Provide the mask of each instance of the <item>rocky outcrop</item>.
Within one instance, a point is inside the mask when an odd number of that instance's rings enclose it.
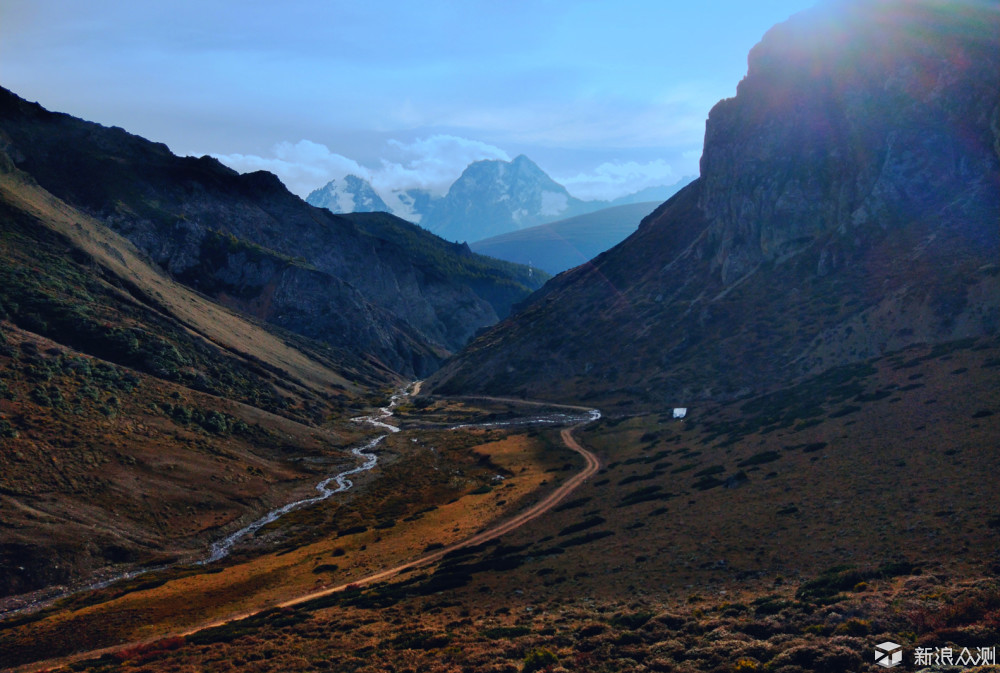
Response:
[[[707,121],[701,177],[645,219],[633,236],[587,265],[558,276],[533,297],[522,312],[489,331],[434,376],[425,389],[452,392],[486,391],[567,398],[675,404],[696,398],[728,398],[780,384],[798,376],[920,342],[934,342],[994,333],[1000,324],[1000,286],[997,263],[1000,245],[1000,162],[996,148],[1000,50],[1000,13],[988,6],[943,7],[936,2],[828,2],[773,28],[751,52],[748,72],[735,97],[718,103]]]

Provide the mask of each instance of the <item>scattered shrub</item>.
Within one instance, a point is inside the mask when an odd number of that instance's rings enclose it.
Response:
[[[524,664],[522,668],[522,673],[533,673],[537,671],[541,671],[548,667],[557,665],[559,661],[557,656],[549,650],[542,648],[534,650],[526,655],[524,659]]]

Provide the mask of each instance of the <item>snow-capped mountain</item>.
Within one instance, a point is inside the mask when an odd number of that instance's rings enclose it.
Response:
[[[348,175],[339,180],[334,179],[321,188],[310,193],[306,199],[309,204],[319,207],[323,207],[335,213],[372,212],[391,212],[390,208],[367,181],[355,175]]]
[[[393,214],[408,221],[426,226],[424,220],[426,216],[431,210],[433,201],[440,199],[426,189],[413,188],[404,190],[395,190],[384,196]]]
[[[595,210],[600,207],[572,197],[565,188],[554,181],[531,160],[521,154],[512,161],[490,160],[477,161],[469,165],[443,198],[435,203],[421,224],[446,240],[473,241]]]
[[[313,205],[327,208],[336,213],[385,211],[415,223],[447,240],[472,242],[589,213],[616,205],[634,203],[641,195],[644,200],[663,200],[691,179],[686,178],[676,185],[651,188],[613,201],[584,201],[570,195],[566,188],[556,182],[526,156],[520,155],[511,161],[485,160],[472,162],[442,197],[422,189],[407,189],[379,195],[369,182],[353,175],[333,181],[309,194],[306,200]]]

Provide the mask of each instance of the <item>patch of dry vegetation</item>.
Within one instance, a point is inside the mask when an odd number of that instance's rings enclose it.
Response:
[[[259,531],[255,537],[225,561],[208,567],[177,568],[148,575],[129,583],[71,597],[42,614],[0,623],[0,652],[7,653],[0,663],[16,664],[56,653],[64,654],[183,629],[360,579],[392,565],[416,559],[429,551],[466,539],[512,512],[520,511],[557,483],[553,470],[561,472],[570,451],[552,451],[553,438],[536,433],[510,436],[498,430],[421,432],[418,439],[405,432],[390,436],[378,449],[382,463],[375,474],[360,475],[353,489],[318,505],[293,512]],[[403,584],[418,582],[420,595],[458,585],[441,573],[432,573],[431,590],[424,587],[422,570],[406,574]]]
[[[910,569],[898,576],[884,576],[820,598],[809,593],[812,583],[765,593],[661,602],[528,596],[504,606],[458,602],[447,593],[415,596],[390,606],[376,606],[344,605],[278,610],[181,639],[171,638],[133,647],[73,665],[73,670],[100,673],[137,673],[141,671],[347,671],[366,673],[433,671],[517,673],[527,671],[648,672],[721,672],[830,673],[882,670],[873,664],[873,645],[888,640],[903,644],[910,661],[914,647],[972,647],[994,645],[1000,638],[1000,584],[995,579],[959,580],[938,569]],[[835,570],[820,577],[828,579],[845,570]]]
[[[1000,393],[995,384],[1000,342],[980,339],[937,347],[917,347],[859,366],[835,370],[785,391],[729,404],[692,409],[684,421],[662,414],[602,419],[579,437],[601,455],[605,468],[554,510],[493,542],[451,552],[438,562],[374,586],[361,586],[196,633],[184,639],[76,664],[76,670],[115,671],[563,671],[819,671],[874,670],[873,645],[888,640],[901,643],[912,658],[913,648],[951,645],[957,648],[1000,645],[1000,563],[994,548],[1000,498],[984,475],[995,473]],[[449,525],[443,518],[416,532],[404,527],[448,512],[447,503],[409,523],[403,515],[340,539],[341,552],[315,553],[319,540],[275,558],[302,557],[312,582],[337,581],[364,550],[396,549],[404,556],[468,535],[466,502],[500,496],[507,487],[470,478]],[[453,439],[456,459],[472,477],[486,447],[494,447],[482,478],[497,467],[519,480],[516,456],[528,446],[552,451],[552,440],[534,432],[502,440],[500,432],[478,430],[480,446]],[[426,450],[441,440],[425,430],[400,435],[385,468],[405,474],[426,469],[403,445]],[[579,467],[551,453],[534,478],[556,481]],[[367,514],[357,502],[358,522],[376,517],[406,481],[386,474],[386,492]],[[291,541],[308,529],[302,520],[274,538]],[[438,400],[426,405],[434,414],[447,414],[450,403]],[[500,446],[515,463],[501,461]]]

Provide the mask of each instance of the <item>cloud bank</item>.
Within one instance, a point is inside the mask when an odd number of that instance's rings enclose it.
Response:
[[[411,189],[425,190],[442,196],[470,163],[482,160],[511,160],[507,151],[487,143],[452,135],[433,135],[410,142],[389,139],[379,166],[365,166],[350,158],[332,151],[325,145],[308,140],[279,143],[273,147],[271,157],[244,154],[212,155],[223,163],[240,172],[264,170],[275,173],[292,192],[304,198],[312,191],[334,180],[353,174],[368,181],[397,214],[406,217],[408,208],[399,200],[399,194]],[[552,177],[576,197],[586,200],[609,200],[636,192],[647,187],[672,184],[681,177],[665,160],[654,160],[649,162],[621,161],[604,162],[588,171]]]
[[[449,135],[436,135],[406,143],[396,140],[388,141],[384,158],[378,167],[365,166],[350,158],[333,152],[325,145],[308,140],[301,140],[297,143],[283,142],[274,146],[270,157],[242,154],[212,155],[218,160],[241,173],[264,170],[275,173],[292,192],[304,198],[312,191],[333,180],[352,174],[369,181],[378,192],[385,195],[414,188],[427,190],[439,195],[444,193],[470,163],[485,159],[510,160],[508,154],[502,149],[482,142]]]
[[[290,191],[303,198],[313,190],[324,185],[332,179],[354,174],[369,180],[371,176],[370,171],[350,158],[332,152],[324,145],[307,140],[301,140],[297,143],[283,142],[273,146],[273,156],[269,157],[241,154],[211,155],[233,169],[243,173],[265,170],[277,175]]]
[[[670,164],[662,160],[656,160],[642,163],[633,161],[623,162],[604,162],[589,172],[582,172],[575,175],[553,178],[574,195],[585,200],[609,200],[639,191],[648,187],[673,184],[682,177],[675,173]]]

